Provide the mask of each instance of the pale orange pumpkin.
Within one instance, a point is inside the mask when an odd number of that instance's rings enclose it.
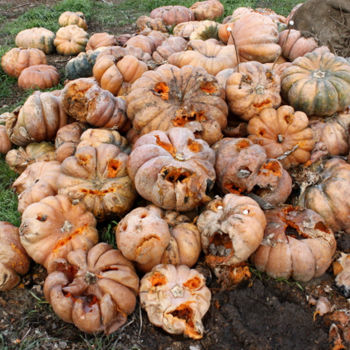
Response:
[[[4,125],[0,125],[0,153],[5,154],[9,152],[12,146],[11,142],[8,136],[6,131],[6,127]]]
[[[162,63],[168,59],[170,55],[171,55],[176,52],[184,51],[187,45],[187,41],[183,38],[179,36],[172,36],[167,39],[153,52],[152,57],[157,63]]]
[[[164,6],[155,9],[150,13],[150,17],[153,18],[161,18],[164,24],[169,25],[175,25],[179,23],[184,22],[195,20],[193,12],[189,9],[183,6]]]
[[[58,20],[59,25],[62,27],[70,25],[76,25],[84,29],[86,31],[88,27],[85,18],[84,14],[82,12],[78,12],[64,11],[60,16]]]
[[[196,20],[204,20],[206,19],[213,20],[223,15],[224,11],[224,7],[219,0],[207,0],[205,1],[197,2],[193,4],[190,8],[194,14]]]
[[[39,27],[32,28],[23,30],[16,35],[15,42],[17,47],[24,48],[36,48],[41,50],[48,55],[54,51],[54,44],[55,34],[51,31],[45,28]]]
[[[161,18],[152,18],[144,15],[137,18],[136,25],[139,30],[142,31],[146,29],[156,30],[158,31],[167,32],[167,27],[163,22]]]
[[[44,89],[51,88],[59,83],[59,74],[56,67],[50,65],[43,64],[39,65],[33,65],[23,69],[18,78],[18,86],[23,89],[36,89],[34,88]]]
[[[69,55],[75,55],[85,50],[86,45],[88,41],[88,33],[81,28],[76,25],[67,25],[69,26],[62,27],[57,31],[56,36],[54,43],[56,50],[58,54]]]
[[[117,42],[114,36],[105,32],[101,33],[96,33],[91,36],[88,41],[86,45],[86,51],[93,50],[94,50],[100,47],[104,47],[113,46],[117,45]]]

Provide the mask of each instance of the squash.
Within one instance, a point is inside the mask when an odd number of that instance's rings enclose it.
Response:
[[[34,27],[36,28],[26,29],[18,33],[15,39],[16,46],[22,48],[36,48],[41,50],[48,55],[54,51],[54,44],[55,34],[51,31],[45,28],[39,27]]]
[[[151,11],[150,16],[152,18],[161,18],[164,24],[170,26],[183,22],[191,21],[195,19],[194,16],[193,12],[189,9],[183,6],[162,6]]]
[[[76,26],[83,28],[85,31],[88,28],[84,14],[82,12],[78,12],[64,11],[60,16],[58,20],[59,25],[62,27],[70,25],[78,25]]]
[[[54,66],[43,64],[39,65],[34,65],[23,69],[21,73],[18,78],[18,86],[23,89],[33,89],[37,88],[42,89],[47,89],[53,87],[59,83],[59,74],[57,70]]]
[[[6,127],[4,125],[0,125],[0,153],[5,154],[9,152],[12,146],[11,142],[8,136],[6,131]]]
[[[117,45],[117,42],[114,36],[109,34],[105,32],[101,33],[96,33],[91,36],[88,41],[86,45],[86,51],[93,50],[95,50],[100,47],[104,47],[113,46]]]
[[[88,33],[81,28],[76,25],[67,25],[69,26],[62,27],[57,31],[56,36],[54,43],[56,50],[58,54],[67,55],[75,55],[85,50],[86,45],[88,41]]]
[[[190,8],[194,14],[196,20],[207,20],[205,19],[213,20],[223,15],[224,11],[224,7],[219,0],[207,0],[205,1],[197,2],[193,4]]]
[[[184,51],[187,45],[187,41],[184,38],[180,37],[172,36],[167,39],[159,46],[157,48],[153,53],[152,56],[153,60],[158,63],[162,63],[168,59],[170,55],[171,55],[176,52]]]

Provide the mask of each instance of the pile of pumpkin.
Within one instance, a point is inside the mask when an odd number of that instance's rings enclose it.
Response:
[[[32,69],[46,85],[50,80],[42,69],[46,56],[55,46],[58,53],[73,55],[86,49],[66,64],[67,81],[63,90],[48,92],[35,91],[20,108],[1,116],[0,147],[10,167],[21,174],[12,185],[17,193],[22,220],[19,229],[3,222],[0,231],[0,290],[9,290],[30,267],[27,255],[47,269],[48,275],[44,285],[44,294],[59,317],[74,324],[83,331],[112,333],[125,323],[128,315],[134,311],[137,294],[152,323],[173,334],[183,333],[195,339],[203,337],[202,317],[209,308],[211,295],[202,274],[193,268],[202,252],[206,263],[222,283],[234,285],[250,277],[247,260],[258,269],[273,277],[291,278],[305,282],[322,275],[332,263],[336,249],[335,231],[350,235],[350,165],[346,160],[349,150],[350,64],[310,38],[305,40],[297,30],[286,27],[291,21],[267,9],[238,8],[222,24],[212,21],[223,14],[224,7],[218,0],[209,0],[193,4],[191,8],[168,6],[153,10],[149,17],[143,16],[138,19],[139,34],[115,37],[106,33],[94,34],[89,40],[82,14],[66,13],[61,16],[63,26],[55,35],[44,29],[30,29],[18,34],[16,42],[20,48],[10,50],[2,59],[2,68],[24,81],[24,73]],[[118,250],[100,241],[95,223],[120,218],[115,230]],[[349,293],[348,269],[344,257],[338,264],[337,282]],[[146,205],[132,209],[137,197],[147,201]],[[133,263],[143,276],[140,284]],[[28,86],[44,86],[31,82]]]

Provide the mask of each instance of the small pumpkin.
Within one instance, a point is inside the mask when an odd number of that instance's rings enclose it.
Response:
[[[23,89],[36,89],[34,88],[44,89],[51,88],[59,83],[59,74],[57,70],[54,66],[43,64],[39,65],[35,65],[25,68],[21,73],[18,78],[18,86]]]
[[[199,339],[203,337],[204,329],[201,319],[209,309],[211,297],[210,290],[205,286],[205,277],[196,270],[191,269],[184,265],[175,266],[173,265],[160,264],[155,267],[141,279],[139,292],[141,305],[146,311],[150,322],[157,326],[162,328],[167,332],[171,334],[179,334],[183,333],[188,337],[195,339]]]
[[[193,4],[190,8],[194,14],[196,20],[204,20],[206,19],[213,20],[223,15],[224,11],[224,7],[219,0],[207,0],[205,1],[197,2]]]
[[[56,36],[54,43],[56,50],[58,54],[67,55],[76,55],[81,52],[85,50],[86,45],[88,41],[88,33],[81,28],[76,25],[67,25],[69,26],[62,27],[57,31]]]
[[[180,215],[175,212],[165,212],[161,209],[153,205],[136,208],[126,215],[119,223],[115,230],[117,245],[121,252],[128,260],[136,262],[139,269],[145,272],[147,272],[160,263],[178,265],[185,265],[192,267],[197,261],[201,250],[200,237],[197,227],[190,222],[189,218],[184,215]]]
[[[0,125],[0,153],[4,154],[8,153],[11,149],[12,145],[10,140],[8,136],[6,131],[6,127],[4,125]]]
[[[86,45],[86,51],[93,50],[95,50],[100,47],[104,47],[113,46],[117,45],[117,42],[114,36],[105,32],[101,33],[96,33],[91,36],[88,41]]]
[[[167,39],[153,52],[152,57],[157,63],[162,63],[168,59],[170,55],[171,55],[176,52],[184,51],[187,45],[187,41],[184,38],[175,36],[172,36]]]
[[[282,75],[281,86],[281,92],[284,99],[297,110],[301,110],[309,116],[315,115],[318,116],[330,116],[336,112],[342,112],[350,103],[350,64],[343,58],[321,50],[317,50],[296,59],[289,68],[285,69]]]
[[[305,282],[320,276],[327,270],[331,263],[336,247],[336,243],[333,232],[328,228],[321,216],[311,210],[302,208],[297,208],[290,206],[265,211],[267,222],[263,240],[260,246],[253,255],[251,260],[258,270],[265,272],[270,276],[274,278],[292,278],[296,280]]]
[[[20,279],[19,275],[23,275],[28,272],[30,264],[29,259],[25,251],[20,242],[18,228],[7,222],[1,221],[0,222],[0,291],[6,291],[12,289],[19,283]]]
[[[89,333],[103,332],[107,334],[111,334],[120,328],[127,320],[127,316],[134,311],[136,304],[136,297],[138,290],[139,280],[131,263],[125,259],[119,251],[104,243],[99,243],[87,251],[77,249],[68,253],[66,259],[58,259],[54,262],[55,268],[46,278],[44,286],[44,294],[46,299],[51,305],[56,314],[66,322],[72,323],[82,331]]]
[[[276,110],[272,108],[268,108],[261,111],[259,115],[251,119],[248,124],[249,139],[265,148],[266,153],[269,158],[275,158],[282,157],[281,162],[286,169],[296,165],[306,163],[310,158],[310,154],[314,146],[315,142],[311,128],[308,127],[309,121],[305,113],[301,112],[295,112],[292,107],[284,105],[280,107]]]
[[[189,9],[183,6],[179,6],[177,5],[175,6],[163,6],[155,9],[151,11],[150,16],[152,18],[161,18],[164,24],[170,26],[183,22],[191,21],[195,19],[194,16],[193,12]]]
[[[72,204],[68,197],[61,195],[49,196],[36,203],[30,205],[23,211],[21,225],[19,229],[20,239],[23,246],[31,258],[38,263],[43,265],[47,269],[49,273],[53,271],[54,267],[54,261],[59,258],[66,258],[67,254],[72,250],[79,249],[88,250],[98,242],[98,233],[96,229],[96,221],[93,215],[87,211],[84,205],[80,203]]]
[[[55,34],[51,31],[45,28],[39,27],[34,27],[36,28],[26,29],[20,32],[16,35],[15,42],[17,47],[24,48],[36,48],[41,50],[48,55],[54,51],[54,44]]]
[[[210,200],[208,194],[212,187],[215,181],[215,172],[213,167],[215,159],[215,153],[204,140],[196,139],[192,131],[186,128],[179,127],[170,129],[166,132],[160,131],[154,131],[140,137],[136,142],[128,161],[128,172],[135,185],[137,191],[143,198],[164,209],[180,211],[189,211]]]
[[[21,48],[13,48],[7,52],[2,56],[1,61],[1,66],[5,73],[11,76],[18,78],[23,69],[33,65],[37,65],[46,64],[47,62],[45,53],[41,50],[33,48],[27,48],[29,49]]]
[[[82,12],[78,12],[64,11],[60,16],[58,20],[59,25],[62,27],[70,25],[78,25],[76,26],[83,28],[85,31],[88,28],[84,14]]]

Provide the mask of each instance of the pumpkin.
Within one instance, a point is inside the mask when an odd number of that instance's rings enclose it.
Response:
[[[67,25],[69,26],[62,27],[57,31],[56,36],[54,43],[56,50],[58,54],[67,55],[75,55],[85,50],[86,45],[88,41],[88,33],[81,28],[76,25]]]
[[[193,12],[189,9],[183,6],[164,6],[155,9],[151,11],[150,16],[152,18],[161,18],[164,24],[170,26],[183,22],[191,21],[195,19],[194,16]]]
[[[191,50],[174,53],[168,59],[169,63],[181,68],[186,65],[190,65],[194,67],[202,67],[210,74],[215,75],[222,70],[235,67],[237,64],[237,59],[234,45],[230,45],[224,46],[218,45],[216,39],[206,40],[207,41],[197,40],[191,40],[188,45]]]
[[[130,47],[139,48],[145,53],[152,55],[153,52],[156,48],[155,41],[150,37],[142,34],[131,37],[126,43],[125,46],[128,50]]]
[[[265,148],[266,153],[269,158],[275,158],[282,157],[281,162],[286,169],[299,164],[303,164],[310,159],[310,153],[314,146],[315,142],[311,128],[308,127],[309,121],[305,113],[301,112],[295,112],[292,107],[284,105],[280,107],[276,110],[272,108],[262,110],[259,115],[251,119],[248,124],[249,139]]]
[[[203,40],[214,39],[218,39],[218,28],[219,24],[216,22],[208,20],[203,20],[205,21],[200,21],[198,26],[193,30],[190,36],[190,40]]]
[[[87,31],[87,25],[84,14],[82,12],[78,12],[64,11],[60,16],[58,20],[59,25],[62,27],[70,25],[77,25],[77,26],[82,28]]]
[[[67,116],[61,106],[61,98],[53,92],[45,92],[35,91],[25,102],[21,108],[12,112],[11,117],[6,120],[6,128],[11,142],[19,146],[24,146],[32,142],[48,141],[54,139],[57,131],[62,126],[67,124]]]
[[[100,47],[105,47],[117,45],[117,42],[114,36],[105,32],[101,33],[96,33],[91,36],[88,41],[86,45],[86,51],[93,50],[95,50]]]
[[[152,18],[148,16],[141,16],[136,20],[136,25],[139,30],[142,31],[146,29],[156,30],[159,31],[163,32],[167,32],[167,27],[163,22],[161,18]]]
[[[195,339],[203,338],[204,328],[201,319],[209,309],[211,297],[210,290],[206,287],[204,276],[197,271],[184,265],[175,266],[173,265],[160,264],[155,267],[141,279],[139,292],[141,305],[146,311],[149,319],[152,324],[162,328],[167,332],[171,334],[184,334],[188,337]]]
[[[278,44],[278,32],[277,25],[270,17],[254,12],[243,15],[235,21],[232,27],[232,36],[230,35],[228,39],[228,44],[235,44],[238,50],[240,58],[240,61],[257,61],[262,63],[273,62],[281,53],[281,48]]]
[[[96,60],[100,58],[104,55],[112,55],[119,59],[127,55],[131,55],[144,62],[148,62],[151,58],[150,54],[143,52],[141,48],[130,46],[129,47],[111,46],[113,47],[101,48],[97,50],[101,50],[98,56],[97,56]]]
[[[307,187],[304,193],[302,193],[299,203],[304,206],[320,214],[325,222],[334,232],[343,231],[350,234],[350,204],[349,200],[350,196],[350,192],[348,188],[348,184],[350,179],[350,165],[341,159],[334,158],[329,160],[325,163],[324,168],[319,174],[320,178],[314,185]]]
[[[315,115],[320,116],[329,116],[337,112],[344,111],[346,107],[350,104],[350,64],[343,58],[334,55],[328,52],[314,51],[296,59],[290,67],[283,71],[281,83],[281,90],[283,98],[292,106],[297,110],[301,110],[309,116]]]
[[[39,27],[34,27],[36,28],[26,29],[18,33],[15,39],[16,46],[22,48],[34,48],[42,50],[44,53],[49,54],[54,51],[54,44],[55,34],[51,31],[45,28]]]
[[[18,210],[21,214],[30,204],[37,202],[46,197],[57,195],[57,180],[60,170],[60,163],[56,161],[40,161],[28,166],[12,185],[12,187],[18,195]]]
[[[153,130],[167,130],[172,127],[181,127],[186,126],[195,132],[197,136],[202,138],[210,144],[219,140],[222,136],[221,130],[227,125],[227,106],[224,100],[224,92],[219,86],[215,78],[207,73],[203,68],[198,67],[186,66],[181,69],[171,65],[163,65],[156,70],[146,72],[137,80],[133,83],[130,93],[126,96],[127,108],[127,114],[132,123],[136,132],[142,135]]]
[[[136,208],[126,215],[119,223],[115,230],[117,246],[128,260],[136,262],[139,269],[145,272],[147,272],[160,263],[178,265],[185,265],[192,267],[197,261],[201,250],[200,237],[197,227],[190,222],[189,218],[184,215],[180,215],[175,212],[165,212],[161,209],[153,205]]]
[[[30,263],[29,259],[20,242],[18,228],[7,222],[1,221],[0,222],[0,291],[6,291],[15,287],[20,282],[20,276],[28,272]]]
[[[199,216],[196,223],[201,235],[202,248],[206,256],[205,261],[215,272],[215,268],[219,266],[234,266],[246,260],[259,246],[263,238],[266,221],[264,213],[256,202],[252,199],[248,197],[231,194],[227,194],[222,198],[218,197],[208,203],[205,209]]]
[[[78,122],[74,122],[59,129],[56,135],[55,144],[56,151],[55,152],[55,156],[57,161],[61,162],[68,157],[74,154],[76,149],[77,144],[80,142],[80,137],[83,132],[87,127],[83,124]]]
[[[29,49],[21,48],[13,48],[7,52],[2,56],[1,61],[1,66],[5,73],[11,76],[18,78],[23,69],[33,65],[37,65],[46,64],[47,62],[45,53],[41,50],[33,48],[27,48]]]
[[[189,211],[210,200],[208,193],[212,188],[215,181],[215,172],[213,167],[215,159],[215,154],[205,141],[199,139],[195,139],[194,133],[186,128],[177,127],[179,128],[173,128],[166,132],[158,131],[154,131],[142,136],[137,140],[129,157],[128,164],[128,172],[135,184],[136,190],[143,198],[164,209],[180,211]]]
[[[164,40],[165,40],[170,36],[166,33],[165,33],[155,30],[151,30],[147,29],[149,30],[145,30],[139,34],[145,35],[153,42],[154,48],[155,49],[162,44]]]
[[[6,162],[11,169],[20,174],[32,163],[37,162],[52,161],[56,159],[54,146],[48,142],[42,142],[38,143],[34,142],[29,144],[24,148],[20,147],[17,149],[13,149],[8,152],[6,156]]]
[[[54,264],[56,269],[47,276],[44,286],[44,294],[46,299],[51,305],[56,314],[66,322],[72,323],[82,331],[89,333],[94,333],[104,331],[105,334],[111,334],[121,327],[127,321],[127,315],[134,311],[136,304],[136,297],[138,290],[139,280],[131,263],[125,259],[119,251],[104,243],[99,243],[87,251],[77,249],[68,253],[66,259],[57,259]]]
[[[43,64],[39,65],[34,65],[24,69],[19,76],[18,81],[18,86],[23,89],[36,89],[34,88],[44,89],[51,88],[59,83],[59,74],[57,70],[54,66]]]
[[[227,68],[223,70],[222,70],[215,76],[219,84],[225,91],[226,93],[226,86],[227,80],[233,73],[235,71],[234,68]]]
[[[182,37],[186,39],[189,39],[194,30],[198,28],[198,27],[202,25],[200,21],[189,21],[187,22],[183,22],[176,25],[173,30],[173,35]]]
[[[291,61],[293,61],[297,58],[304,55],[309,52],[311,52],[318,47],[318,45],[314,38],[311,37],[307,38],[303,37],[301,32],[297,30],[291,29],[286,29],[279,34],[279,44],[282,48],[282,55]]]
[[[78,121],[85,122],[97,127],[103,127],[121,130],[126,126],[127,119],[125,113],[126,106],[124,100],[118,97],[114,97],[110,92],[100,88],[95,80],[90,78],[81,78],[68,82],[62,92],[62,106],[66,113]]]
[[[194,14],[196,20],[204,20],[206,19],[213,20],[217,18],[222,16],[224,12],[224,7],[219,0],[207,0],[206,1],[198,2],[194,3],[190,8]]]
[[[350,294],[350,275],[349,271],[350,265],[350,256],[349,254],[341,253],[341,255],[333,264],[333,271],[336,276],[335,281],[336,285],[341,291],[343,295],[347,298],[349,298]]]
[[[267,108],[276,108],[281,104],[280,89],[280,77],[265,65],[254,61],[239,64],[232,75],[226,80],[226,97],[231,111],[242,119],[245,120],[249,120],[260,113],[263,110]]]
[[[283,207],[265,211],[267,222],[263,240],[260,246],[254,254],[251,259],[257,269],[266,273],[273,278],[288,278],[292,277],[295,280],[305,282],[320,276],[327,270],[331,263],[336,247],[336,243],[333,232],[328,228],[321,216],[311,210],[289,206]]]
[[[80,203],[72,204],[68,197],[60,195],[49,196],[36,203],[30,205],[23,211],[21,225],[19,229],[20,239],[23,246],[30,257],[38,263],[43,265],[47,269],[49,273],[53,271],[55,259],[61,258],[65,258],[71,250],[80,249],[88,250],[98,242],[98,233],[96,229],[96,221],[93,215],[87,211],[84,205]]]
[[[58,193],[68,196],[72,201],[79,202],[83,202],[86,206],[95,216],[99,220],[103,220],[109,216],[114,215],[120,216],[127,212],[131,208],[136,195],[132,182],[127,173],[126,164],[128,157],[119,147],[111,144],[101,144],[95,147],[90,146],[78,147],[74,155],[65,159],[61,165],[61,173],[58,178]]]
[[[263,147],[255,144],[247,138],[224,138],[214,145],[213,147],[216,152],[216,159],[215,168],[217,176],[217,182],[221,189],[225,193],[248,193],[252,191],[260,196],[265,201],[273,205],[285,202],[292,191],[292,179],[279,161],[275,159],[268,159]]]
[[[159,46],[157,48],[153,53],[152,56],[153,60],[158,63],[162,63],[168,59],[170,55],[171,55],[176,52],[184,51],[187,45],[187,41],[184,38],[180,37],[172,36],[167,39]]]
[[[11,142],[8,136],[6,131],[6,127],[4,125],[0,125],[0,153],[5,154],[9,152],[12,146]]]

